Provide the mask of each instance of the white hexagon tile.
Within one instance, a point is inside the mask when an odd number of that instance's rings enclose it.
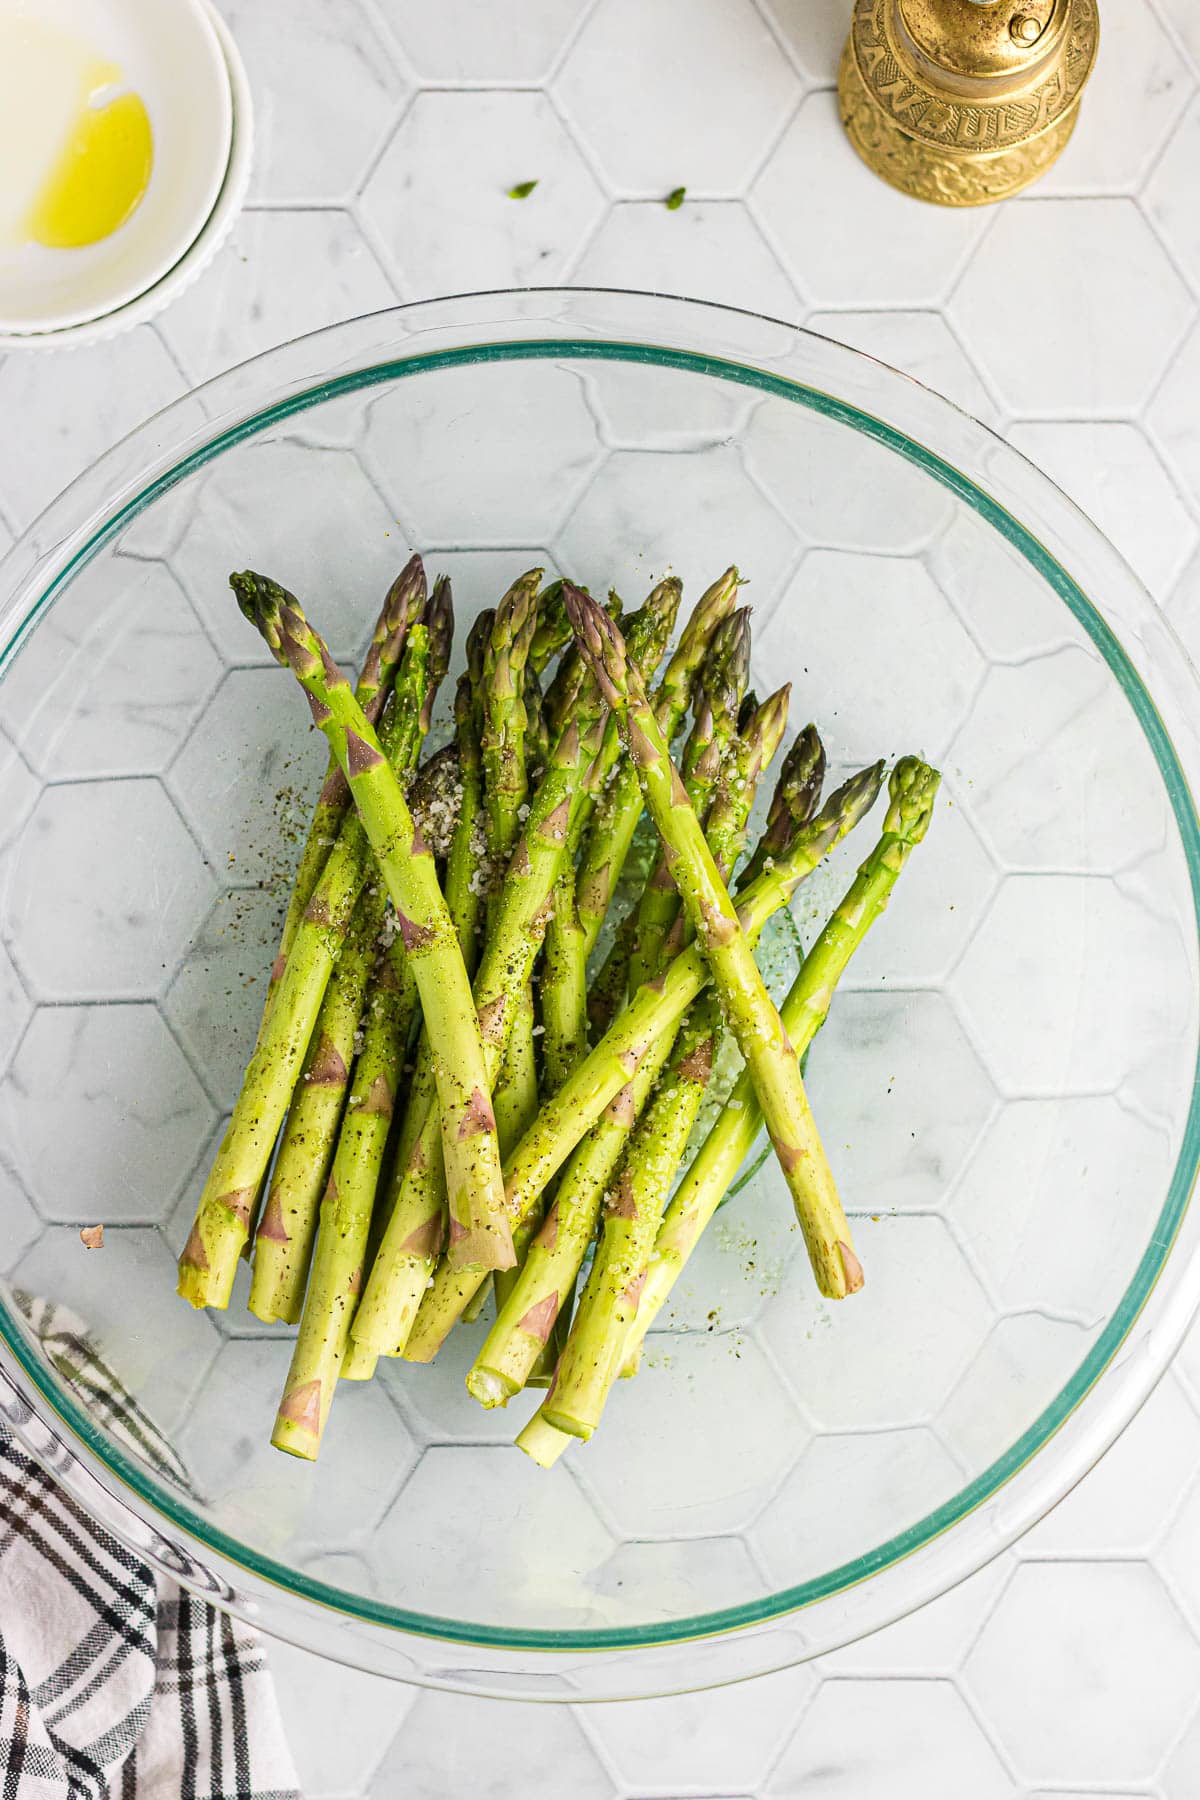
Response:
[[[836,454],[777,469],[778,409],[743,389],[714,397],[665,372],[651,429],[619,367],[587,375],[514,368],[508,397],[526,454],[485,505],[470,427],[433,439],[416,392],[400,418],[381,400],[361,435],[333,407],[317,451],[298,432],[293,468],[337,526],[302,551],[272,533],[250,445],[194,495],[131,530],[123,579],[97,578],[7,682],[0,735],[0,840],[11,927],[0,950],[2,1269],[32,1288],[53,1265],[80,1313],[114,1272],[146,1301],[117,1347],[234,1520],[247,1492],[286,1520],[304,1473],[237,1433],[212,1431],[193,1401],[218,1354],[266,1409],[269,1328],[176,1313],[169,1256],[253,1031],[285,883],[260,845],[288,827],[324,756],[226,596],[228,568],[255,560],[326,596],[336,655],[350,659],[411,535],[446,552],[464,597],[484,599],[516,562],[614,579],[631,595],[670,559],[689,582],[744,560],[762,661],[802,617],[809,673],[796,705],[824,716],[828,594],[887,651],[915,628],[938,675],[938,701],[915,719],[899,685],[879,680],[870,742],[830,719],[837,763],[919,743],[948,766],[943,831],[955,892],[935,896],[916,866],[829,1025],[859,1057],[859,1090],[812,1083],[841,1164],[871,1186],[878,1216],[857,1222],[872,1281],[851,1317],[814,1299],[792,1224],[718,1220],[646,1347],[679,1481],[664,1493],[644,1456],[637,1396],[614,1412],[607,1455],[546,1479],[503,1446],[512,1421],[438,1400],[390,1367],[333,1421],[340,1478],[354,1486],[361,1533],[321,1543],[321,1505],[307,1567],[373,1589],[367,1527],[402,1538],[413,1599],[438,1611],[448,1494],[482,1573],[500,1553],[470,1530],[484,1504],[522,1518],[524,1551],[500,1559],[514,1617],[529,1607],[540,1533],[564,1532],[579,1576],[578,1616],[640,1590],[669,1612],[685,1577],[631,1521],[702,1543],[711,1593],[733,1602],[796,1570],[795,1521],[816,1492],[835,1497],[846,1543],[939,1504],[1027,1412],[1032,1383],[1077,1366],[1110,1295],[1113,1225],[1093,1204],[1100,1181],[1134,1199],[1172,1155],[1160,1108],[1182,1015],[1150,969],[1125,1014],[1080,983],[1081,959],[1120,954],[1133,969],[1165,823],[1131,804],[1138,776],[1088,645],[1033,589],[1017,558],[1001,610],[973,527],[919,481],[904,504],[875,505],[865,455],[852,488]],[[155,325],[84,351],[0,360],[0,417],[22,420],[21,453],[0,460],[0,550],[100,451],[191,384],[297,332],[436,291],[564,281],[688,293],[815,328],[913,374],[1004,434],[1092,514],[1200,656],[1200,26],[1192,0],[1102,0],[1102,57],[1067,154],[1038,189],[997,211],[942,212],[905,199],[872,178],[843,138],[833,90],[850,0],[438,0],[221,0],[256,88],[258,138],[250,203],[214,264]],[[1200,1332],[1117,1447],[1026,1541],[925,1611],[815,1664],[717,1694],[603,1708],[538,1708],[404,1689],[277,1646],[274,1669],[306,1799],[534,1800],[1190,1800],[1200,1789]],[[1006,932],[1048,1008],[1074,1008],[1072,1084],[975,948],[981,930]],[[86,1097],[87,1168],[55,1105],[58,1074],[79,1058],[119,1062],[132,1042],[151,1081]],[[1028,763],[1015,698],[1040,681],[1058,702],[1053,785]],[[55,654],[87,637],[103,677],[82,702],[61,705]],[[880,1357],[871,1312],[917,1268],[920,1294]],[[73,951],[80,866],[107,927],[87,960]],[[94,1194],[110,1225],[103,1259],[82,1251],[73,1221]],[[337,539],[350,528],[372,548],[361,585],[343,582]],[[160,691],[140,693],[134,647],[147,630],[159,638]],[[742,1493],[738,1460],[775,1456],[771,1495]],[[1074,1253],[1054,1255],[1038,1220],[1069,1203]],[[144,843],[149,885],[108,852],[118,829]],[[701,1337],[691,1386],[672,1369],[672,1333]],[[866,1157],[865,1116],[895,1121],[891,1156]],[[874,1431],[850,1439],[846,1396],[866,1390]],[[770,1396],[750,1420],[736,1406],[746,1380]],[[567,448],[552,426],[561,403],[582,427]],[[910,1211],[932,1166],[941,1205]],[[32,902],[51,882],[63,896],[52,922]],[[239,817],[221,796],[251,771]],[[1122,1050],[1132,1032],[1148,1047],[1133,1073]]]

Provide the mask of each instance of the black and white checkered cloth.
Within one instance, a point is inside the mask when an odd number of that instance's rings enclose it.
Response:
[[[0,1800],[300,1800],[264,1652],[256,1634],[159,1575],[97,1524],[0,1428]],[[63,1309],[15,1295],[57,1371],[111,1430],[178,1483],[187,1480],[175,1454],[95,1351],[81,1323]]]

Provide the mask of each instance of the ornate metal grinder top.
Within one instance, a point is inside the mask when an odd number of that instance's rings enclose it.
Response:
[[[839,72],[839,108],[851,142],[866,163],[892,185],[913,196],[943,205],[968,206],[999,200],[1024,189],[1055,161],[1074,128],[1082,91],[1096,58],[1099,30],[1096,0],[857,0]]]

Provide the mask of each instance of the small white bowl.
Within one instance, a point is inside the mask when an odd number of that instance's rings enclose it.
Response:
[[[53,250],[30,244],[0,257],[0,341],[9,346],[60,343],[101,320],[108,325],[169,278],[207,229],[229,177],[234,136],[234,97],[227,31],[204,0],[41,0],[37,11],[95,46],[105,57],[119,64],[129,88],[141,95],[151,118],[155,158],[146,195],[126,223],[104,240],[79,249]]]

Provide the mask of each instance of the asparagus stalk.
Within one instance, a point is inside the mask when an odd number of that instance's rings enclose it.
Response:
[[[295,1323],[300,1317],[321,1196],[332,1160],[349,1083],[356,1039],[383,911],[364,904],[365,895],[356,909],[347,940],[329,981],[300,1079],[291,1102],[265,1206],[256,1231],[249,1311],[264,1321]]]
[[[572,641],[572,634],[563,599],[561,579],[555,579],[542,589],[537,601],[535,625],[529,645],[526,668],[539,679],[552,659]]]
[[[552,1092],[557,1091],[587,1050],[587,985],[584,940],[576,906],[574,865],[566,862],[560,872],[554,888],[553,909],[547,925],[540,994],[543,1031],[543,1062],[546,1088]]]
[[[619,1373],[627,1331],[635,1318],[649,1258],[669,1190],[681,1162],[711,1074],[721,1016],[711,989],[697,1000],[679,1037],[671,1063],[648,1108],[631,1135],[619,1179],[605,1209],[600,1243],[558,1368],[553,1393],[541,1409],[545,1423],[584,1440],[594,1432],[608,1394]]]
[[[596,685],[580,671],[574,711],[558,740],[509,867],[493,932],[490,936],[474,984],[474,999],[484,1025],[486,1065],[493,1083],[508,1043],[514,1010],[519,1005],[542,938],[583,770],[595,751],[605,716]],[[383,1354],[401,1354],[442,1245],[437,1165],[426,1119],[410,1132],[416,1105],[415,1094],[405,1124],[410,1147],[401,1168],[401,1184],[353,1326],[356,1341]],[[469,1281],[469,1299],[481,1284]]]
[[[676,618],[682,595],[682,583],[670,576],[654,587],[641,607],[630,615],[624,630],[629,656],[645,681],[651,679],[665,652]],[[594,809],[604,791],[621,752],[620,736],[615,721],[610,719],[606,727],[601,747],[585,777],[583,800],[572,823],[569,845],[572,858],[576,855],[592,820]],[[619,602],[609,608],[611,616],[619,616]]]
[[[755,1084],[773,1146],[793,1197],[820,1292],[839,1299],[861,1288],[863,1277],[850,1230],[812,1114],[798,1066],[739,919],[671,759],[669,747],[635,671],[631,670],[619,630],[585,593],[566,584],[564,598],[574,631],[611,707],[622,717],[629,753],[637,767],[646,802],[660,834],[688,917],[700,940],[724,1009]]]
[[[676,1045],[670,1032],[663,1035],[569,1161],[545,1226],[533,1243],[467,1379],[468,1389],[486,1406],[503,1403],[529,1379],[537,1354],[536,1339],[558,1320],[566,1296],[579,1271],[626,1144],[669,1055],[673,1067],[654,1101],[654,1137],[664,1150],[652,1160],[644,1143],[628,1152],[640,1167],[639,1218],[648,1218],[655,1207],[660,1215],[689,1136],[708,1072],[696,1087],[705,1055],[710,1064],[718,1020],[704,994],[690,1009]],[[707,829],[723,873],[736,860],[764,761],[775,754],[786,720],[788,690],[784,688],[751,714],[713,801]],[[656,1199],[649,1189],[650,1168],[657,1170],[664,1184]],[[524,1228],[514,1230],[515,1243]]]
[[[309,697],[315,722],[326,733],[348,777],[353,797],[390,894],[417,983],[435,1067],[449,1203],[450,1231],[460,1265],[508,1266],[512,1259],[511,1230],[504,1209],[502,1180],[485,1055],[468,976],[427,845],[417,836],[401,789],[347,683],[292,596],[256,577],[236,577],[239,600],[282,664],[290,667]]]
[[[249,1232],[252,1212],[311,1039],[333,968],[339,955],[369,869],[369,843],[353,811],[345,819],[297,930],[273,1005],[250,1062],[234,1110],[201,1196],[193,1226],[179,1261],[178,1292],[195,1306],[227,1307],[238,1259]],[[429,676],[427,628],[414,626],[409,633],[406,660],[412,672],[399,703],[391,706],[382,723],[387,754],[406,766],[419,739],[419,701],[414,683]],[[278,1221],[269,1221],[266,1239],[278,1234]]]
[[[485,815],[489,853],[496,867],[506,864],[519,830],[518,810],[525,802],[528,790],[524,744],[527,716],[523,693],[524,670],[537,620],[537,597],[542,571],[537,568],[520,577],[508,591],[496,609],[492,632],[484,654],[481,691],[483,720],[480,744],[484,777]]]
[[[407,966],[398,976],[390,959],[382,959],[364,1023],[362,1044],[328,1184],[321,1204],[319,1231],[299,1329],[271,1441],[280,1450],[310,1460],[315,1459],[350,1338],[350,1325],[361,1283],[368,1233],[395,1100],[394,1075],[401,1062],[417,1003],[416,980]]]
[[[694,945],[677,957],[662,977],[645,984],[556,1095],[550,1097],[506,1165],[506,1198],[516,1241],[551,1178],[622,1087],[632,1079],[657,1039],[675,1030],[687,1009],[710,979],[703,953]],[[790,900],[797,887],[874,804],[883,778],[883,764],[876,764],[852,777],[837,790],[809,823],[798,827],[789,848],[742,896],[740,912],[749,941],[754,943],[770,917]],[[403,1353],[409,1361],[430,1361],[478,1286],[477,1277],[443,1268],[437,1270],[421,1304]]]
[[[355,691],[355,699],[374,725],[389,695],[410,626],[421,618],[426,603],[426,578],[421,556],[414,554],[388,590]],[[295,877],[266,1000],[268,1012],[305,910],[351,803],[349,787],[335,757],[331,755]]]
[[[740,877],[739,887],[743,888],[758,877],[784,850],[798,820],[808,820],[819,805],[826,769],[825,750],[815,725],[810,723],[798,736],[787,755],[771,802],[765,827]]]
[[[597,1039],[603,1036],[624,1004],[629,990],[629,972],[638,926],[638,907],[635,902],[628,909],[616,929],[608,953],[589,989],[587,1004],[588,1021],[593,1037]]]
[[[574,1152],[563,1173],[555,1197],[466,1379],[469,1392],[485,1408],[503,1404],[526,1384],[549,1340],[561,1307],[581,1267],[631,1131],[665,1065],[672,1046],[671,1035],[665,1035],[654,1043],[633,1078],[620,1090]],[[405,1355],[414,1361],[412,1337]]]
[[[583,847],[577,883],[578,909],[590,957],[621,875],[644,804],[635,768],[627,762],[620,764],[596,809],[594,821]],[[703,593],[687,622],[654,696],[659,727],[668,740],[673,738],[687,710],[695,680],[717,626],[733,609],[739,580],[736,569],[730,568]],[[615,757],[616,729],[611,734]]]
[[[683,754],[684,789],[697,816],[702,816],[717,781],[725,757],[737,736],[739,711],[748,680],[750,651],[749,608],[740,608],[717,627],[697,680],[694,722]],[[665,940],[679,911],[678,896],[665,849],[661,849],[639,903],[635,948],[631,957],[628,981],[633,990],[659,968]]]
[[[825,1021],[837,983],[871,927],[883,913],[906,862],[928,829],[940,775],[914,757],[899,760],[890,779],[890,802],[882,834],[806,957],[780,1012],[797,1057],[802,1056]],[[748,1072],[743,1072],[724,1111],[712,1127],[664,1216],[627,1344],[625,1367],[635,1366],[642,1341],[755,1142],[763,1120]]]

